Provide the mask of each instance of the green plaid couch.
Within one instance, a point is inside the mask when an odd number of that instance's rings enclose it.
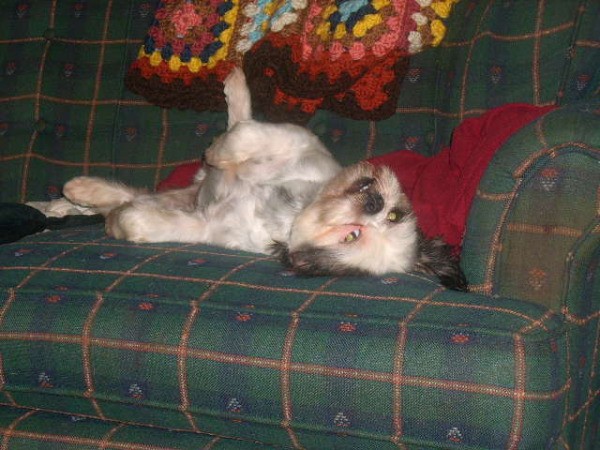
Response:
[[[320,111],[309,125],[344,164],[406,147],[430,156],[449,143],[453,128],[464,119],[511,101],[561,106],[515,134],[498,152],[484,176],[470,214],[461,263],[473,287],[470,294],[445,291],[434,280],[413,274],[370,278],[297,278],[268,257],[200,245],[138,245],[106,238],[99,226],[43,233],[0,247],[0,431],[2,448],[236,449],[273,447],[316,449],[458,448],[479,449],[600,449],[600,2],[593,0],[461,0],[448,24],[449,34],[441,47],[413,57],[395,116],[381,122],[358,122]],[[11,0],[0,2],[0,201],[21,201],[57,199],[64,181],[80,173],[111,177],[138,185],[153,186],[178,164],[196,159],[225,125],[224,114],[158,109],[124,89],[123,79],[150,22],[155,2],[144,0]]]

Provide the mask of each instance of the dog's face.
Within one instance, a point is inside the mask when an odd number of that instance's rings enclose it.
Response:
[[[314,201],[296,217],[291,230],[288,249],[283,254],[284,261],[299,274],[308,275],[382,274],[388,272],[406,272],[413,268],[417,259],[418,237],[416,220],[408,199],[402,191],[397,179],[389,168],[360,162],[343,170],[326,185]]]

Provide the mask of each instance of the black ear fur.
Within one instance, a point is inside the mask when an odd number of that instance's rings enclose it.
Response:
[[[440,280],[441,284],[449,289],[466,292],[468,291],[468,283],[456,257],[452,254],[451,247],[446,244],[440,239],[427,239],[421,235],[419,239],[419,255],[415,270],[420,271],[427,274],[434,275]]]
[[[460,267],[458,260],[452,255],[451,248],[439,239],[427,239],[420,235],[419,242],[419,258],[414,270],[435,276],[439,279],[441,284],[449,289],[466,292],[468,291],[468,286],[466,278]],[[331,265],[326,271],[321,267],[313,267],[309,265],[306,268],[298,270],[299,274],[313,276],[319,275],[360,276],[368,275],[358,269],[350,268],[342,268]],[[286,268],[292,268],[288,246],[285,242],[275,241],[271,247],[271,251]],[[310,257],[306,259],[309,261],[319,259]]]
[[[324,276],[366,276],[370,274],[358,268],[344,265],[339,263],[332,252],[328,249],[309,246],[304,246],[296,250],[291,255],[287,244],[280,242],[274,242],[271,246],[272,254],[276,256],[285,267],[292,270],[296,275],[305,277]]]
[[[272,255],[276,256],[279,261],[286,267],[288,268],[291,266],[289,258],[289,247],[286,243],[279,241],[274,241],[270,247]]]

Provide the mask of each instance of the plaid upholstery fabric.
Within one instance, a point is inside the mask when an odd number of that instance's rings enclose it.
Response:
[[[520,131],[497,153],[480,185],[469,219],[468,230],[462,256],[472,290],[487,294],[530,299],[555,310],[567,308],[577,315],[584,313],[580,296],[591,295],[593,291],[573,293],[575,297],[565,296],[573,277],[577,280],[587,276],[577,272],[595,271],[600,243],[600,229],[598,221],[600,194],[600,99],[555,110]],[[590,298],[590,304],[598,308],[598,299]],[[572,264],[572,259],[577,259],[578,263]]]
[[[123,76],[137,54],[152,17],[153,3],[146,0],[128,0],[95,2],[62,0],[53,2],[16,1],[2,5],[0,20],[0,158],[3,173],[0,179],[0,201],[29,201],[57,197],[65,180],[82,173],[110,176],[139,185],[154,186],[173,166],[196,158],[226,126],[223,114],[158,109],[124,89]],[[347,163],[406,147],[430,155],[449,142],[451,131],[460,120],[506,102],[519,101],[537,104],[571,101],[597,95],[600,88],[600,38],[597,25],[600,6],[592,0],[538,1],[493,0],[478,2],[463,0],[455,5],[456,11],[448,20],[448,35],[440,47],[414,56],[402,89],[396,115],[382,122],[354,121],[319,111],[309,124],[342,163]]]
[[[448,23],[448,34],[439,49],[414,56],[400,95],[396,117],[377,125],[376,153],[387,153],[390,147],[412,149],[424,154],[433,154],[450,141],[452,130],[465,118],[479,115],[485,110],[511,102],[523,102],[538,105],[560,104],[597,96],[600,91],[600,34],[598,30],[599,3],[585,0],[543,1],[460,1]]]
[[[65,412],[101,420],[150,425],[256,440],[271,444],[309,448],[395,448],[398,443],[478,446],[491,449],[518,443],[525,448],[545,448],[558,438],[567,393],[572,382],[565,364],[568,342],[560,316],[529,303],[446,291],[430,280],[410,275],[381,278],[295,278],[270,257],[191,245],[137,245],[107,239],[100,228],[43,233],[0,248],[3,265],[0,344],[2,359],[2,403],[15,408]]]
[[[592,99],[600,93],[600,3],[592,0],[461,0],[448,24],[449,34],[441,47],[412,57],[395,116],[381,122],[353,121],[320,111],[309,125],[344,164],[404,147],[431,155],[449,142],[452,130],[462,119],[507,102],[574,105],[552,113],[515,136],[500,152],[482,183],[466,238],[464,266],[477,292],[469,295],[443,291],[433,281],[410,275],[362,279],[297,279],[268,258],[199,245],[134,245],[105,238],[99,228],[46,233],[0,247],[0,426],[5,448],[117,447],[122,448],[253,448],[264,445],[301,448],[513,448],[594,449],[600,441],[600,286],[598,230],[598,103]],[[157,109],[124,89],[122,81],[142,42],[156,3],[144,0],[57,0],[39,1],[17,0],[0,4],[0,201],[56,199],[64,180],[83,173],[112,177],[138,185],[154,186],[175,165],[195,159],[225,127],[225,115]]]
[[[532,300],[564,315],[569,332],[576,344],[570,362],[572,372],[582,383],[572,390],[568,404],[569,415],[575,420],[567,428],[572,434],[585,433],[589,426],[588,415],[579,414],[591,402],[598,403],[598,380],[594,380],[598,363],[600,312],[600,144],[600,100],[572,105],[553,111],[517,133],[497,155],[481,183],[469,217],[469,229],[463,250],[463,264],[472,289],[481,293]]]
[[[240,450],[265,449],[263,445],[257,443],[197,433],[173,432],[166,433],[162,430],[128,424],[104,421],[78,416],[72,416],[19,408],[5,407],[0,410],[0,431],[3,435],[4,448],[74,450],[85,448],[98,448],[140,450],[181,449]]]

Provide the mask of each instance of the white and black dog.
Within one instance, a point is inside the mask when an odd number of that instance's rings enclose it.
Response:
[[[279,247],[280,258],[298,273],[308,275],[354,275],[381,274],[392,272],[418,271],[437,276],[442,284],[455,290],[467,290],[466,280],[449,247],[441,239],[426,239],[418,229],[417,220],[410,203],[393,172],[387,166],[377,166],[364,162],[347,167],[341,171],[321,189],[315,199],[300,211],[293,222],[288,241]]]
[[[63,194],[73,204],[89,208],[106,216],[106,231],[111,236],[136,242],[171,242],[205,243],[260,253],[277,254],[285,265],[302,275],[358,275],[416,271],[436,275],[446,287],[466,291],[466,282],[458,264],[442,241],[424,239],[420,233],[410,203],[390,169],[361,163],[342,169],[315,135],[301,126],[259,122],[252,119],[250,95],[243,72],[236,68],[225,81],[225,91],[228,107],[228,130],[206,150],[203,166],[190,187],[161,193],[150,193],[98,177],[77,177],[65,183]]]

